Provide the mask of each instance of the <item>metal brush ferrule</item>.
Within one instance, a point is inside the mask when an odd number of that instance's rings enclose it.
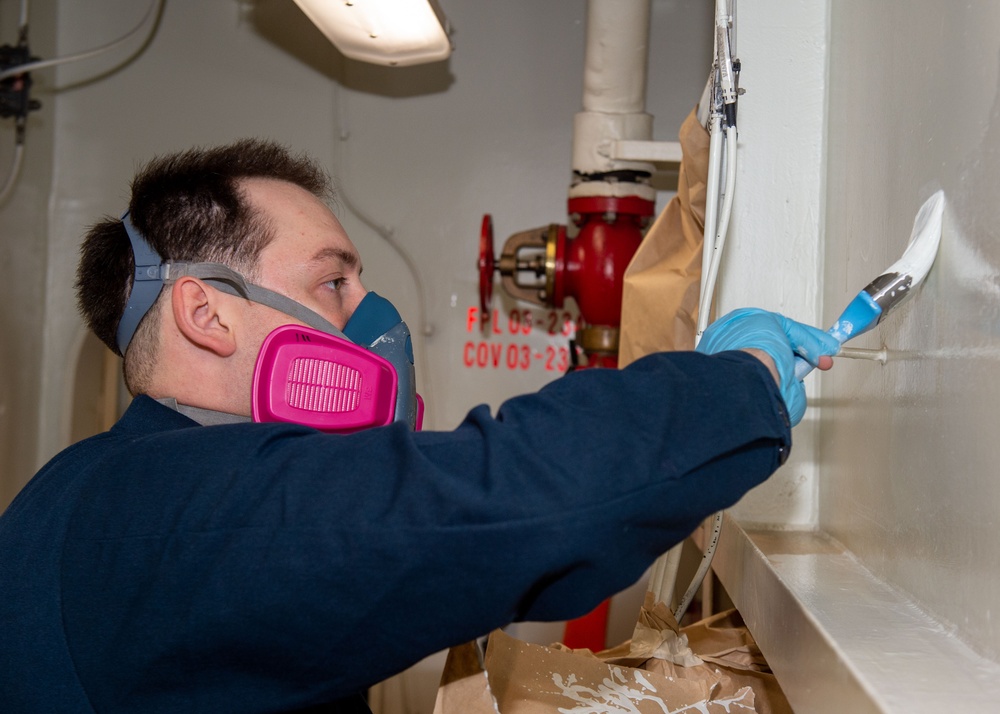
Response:
[[[894,273],[884,273],[874,280],[864,289],[879,306],[882,311],[877,322],[882,321],[889,311],[909,296],[913,280],[912,276],[907,273]]]

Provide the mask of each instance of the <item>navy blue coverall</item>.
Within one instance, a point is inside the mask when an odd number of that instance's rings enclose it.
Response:
[[[486,407],[475,408],[455,431],[413,433],[398,424],[340,437],[285,423],[202,426],[147,397],[138,397],[112,430],[71,446],[42,468],[0,518],[0,712],[225,712],[354,711],[361,691],[435,652],[514,621],[573,619],[638,579],[655,558],[686,537],[707,515],[731,505],[780,466],[790,446],[790,430],[779,391],[764,365],[744,352],[716,354],[676,353],[651,355],[623,369],[572,372],[534,394],[508,400],[493,418]]]

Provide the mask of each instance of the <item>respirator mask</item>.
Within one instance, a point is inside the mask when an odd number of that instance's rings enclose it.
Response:
[[[135,264],[133,287],[115,337],[123,355],[141,320],[155,302],[163,286],[183,276],[196,277],[229,294],[269,306],[306,325],[282,325],[266,336],[257,358],[252,383],[251,415],[256,422],[286,422],[309,426],[329,433],[348,433],[401,420],[412,429],[420,429],[423,412],[422,400],[416,393],[412,343],[409,329],[391,302],[371,291],[366,294],[342,331],[314,311],[281,294],[248,282],[241,274],[219,263],[164,262],[130,221],[127,211],[121,218],[131,243]]]

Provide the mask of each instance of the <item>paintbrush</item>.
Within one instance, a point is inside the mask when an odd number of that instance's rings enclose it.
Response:
[[[915,217],[909,242],[901,258],[876,278],[851,301],[828,332],[842,344],[847,341],[874,328],[894,309],[909,297],[930,271],[936,256],[941,236],[943,211],[945,201],[943,191],[939,190],[927,199]],[[802,357],[796,357],[795,376],[800,380],[815,368]]]

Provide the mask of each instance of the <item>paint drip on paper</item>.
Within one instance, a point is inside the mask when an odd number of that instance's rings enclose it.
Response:
[[[552,681],[565,698],[575,703],[571,706],[558,708],[559,714],[644,714],[648,712],[660,712],[668,714],[743,714],[756,712],[753,690],[749,687],[742,687],[733,696],[689,702],[673,708],[664,701],[663,696],[640,670],[628,668],[612,667],[608,676],[595,686],[581,683],[575,674],[564,676],[553,672]]]

